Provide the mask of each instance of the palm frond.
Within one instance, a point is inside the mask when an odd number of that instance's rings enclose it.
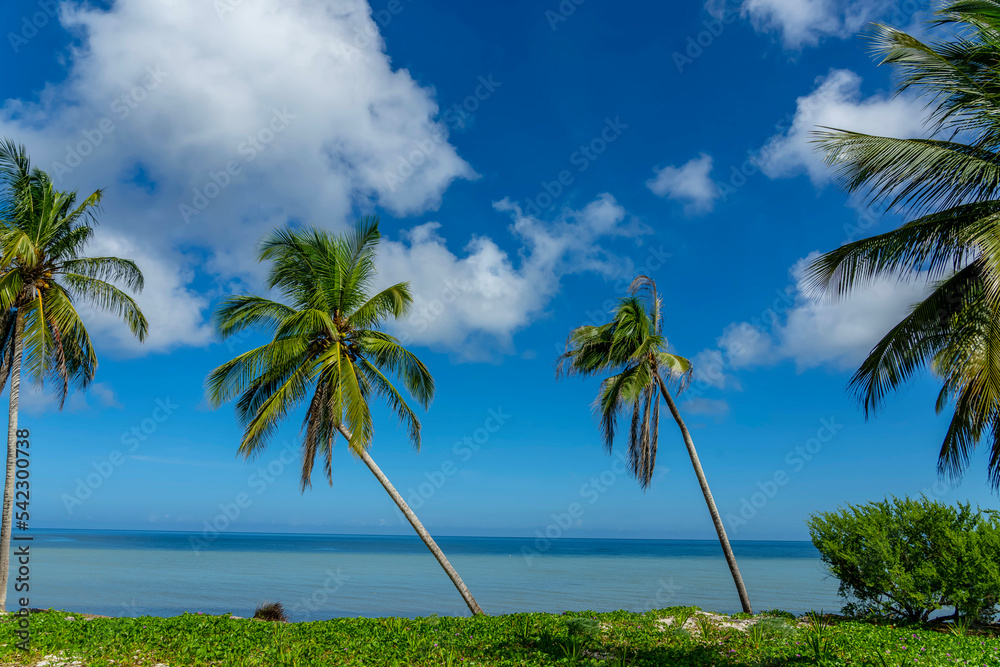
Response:
[[[302,426],[302,489],[309,488],[316,457],[323,457],[326,476],[331,481],[333,437],[343,429],[351,434],[349,448],[356,455],[370,446],[374,428],[369,402],[375,397],[382,399],[406,426],[411,440],[420,448],[420,421],[386,374],[397,376],[408,393],[426,408],[434,395],[434,380],[425,365],[396,338],[378,329],[384,319],[403,316],[412,301],[407,283],[401,283],[371,295],[378,235],[377,218],[360,221],[353,232],[337,236],[316,228],[274,230],[261,242],[258,259],[269,264],[267,286],[281,294],[286,303],[248,294],[224,300],[214,315],[215,326],[223,337],[245,330],[259,330],[273,337],[271,342],[241,355],[214,370],[205,381],[209,400],[217,406],[238,398],[235,412],[246,428],[241,449],[246,456],[261,451],[291,409],[311,395]]]
[[[85,257],[64,261],[61,268],[66,272],[80,275],[102,281],[121,284],[127,289],[133,292],[141,292],[144,286],[143,276],[135,261],[113,257]]]
[[[221,302],[213,316],[214,326],[223,340],[243,331],[259,329],[271,334],[289,318],[297,312],[294,308],[272,300],[252,295],[229,296]]]
[[[923,213],[975,202],[1000,198],[1000,158],[989,150],[962,143],[932,139],[901,139],[870,135],[831,128],[814,132],[813,142],[846,190],[856,194],[873,206],[883,206],[887,209]]]
[[[989,238],[1000,236],[1000,201],[985,201],[959,206],[925,216],[905,224],[893,231],[846,244],[817,258],[807,268],[804,277],[809,288],[821,290],[835,297],[840,297],[883,278],[902,280],[912,279],[918,272],[925,272],[930,279],[940,278],[959,269],[977,254],[977,248]]]
[[[374,295],[350,314],[349,321],[352,327],[360,329],[374,329],[387,319],[399,319],[407,314],[412,303],[412,297],[409,287],[409,283],[403,282],[389,287]]]
[[[927,297],[912,308],[908,316],[890,330],[874,347],[850,381],[849,387],[856,394],[864,409],[866,417],[877,411],[889,393],[893,392],[910,379],[917,370],[929,364],[946,343],[954,331],[953,326],[956,315],[975,301],[981,285],[982,265],[975,262],[948,279],[938,282]]]
[[[110,283],[91,277],[79,274],[69,273],[63,273],[61,278],[68,291],[72,293],[74,297],[89,303],[96,308],[110,312],[124,320],[132,333],[140,342],[144,341],[148,333],[148,322],[133,298],[126,293]]]

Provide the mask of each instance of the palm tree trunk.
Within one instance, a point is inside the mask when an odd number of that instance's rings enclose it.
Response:
[[[359,454],[363,461],[375,476],[399,508],[424,543],[435,557],[465,601],[473,615],[484,613],[454,568],[415,514],[365,449],[361,448]],[[339,425],[339,431],[350,442],[352,435],[343,425]]]
[[[15,492],[16,452],[20,374],[23,351],[23,316],[17,312],[13,341],[14,349],[11,369],[9,415],[6,469],[2,513],[0,520],[0,611],[5,610],[11,546],[11,538],[13,515],[13,504]]]
[[[744,612],[752,613],[751,604],[723,524],[703,470],[696,450],[689,432],[674,402],[661,377],[657,376],[657,380],[663,396],[671,413],[679,427],[715,527],[731,573],[733,577]]]

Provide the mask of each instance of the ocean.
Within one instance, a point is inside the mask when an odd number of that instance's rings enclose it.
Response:
[[[416,536],[305,535],[301,534],[221,534],[211,541],[196,533],[56,530],[32,533],[30,606],[113,616],[176,615],[184,612],[251,616],[258,603],[281,601],[294,622],[345,616],[385,616],[468,615],[469,611],[440,566]],[[740,612],[739,600],[719,545],[716,541],[587,539],[560,538],[546,544],[527,537],[441,537],[436,540],[486,613],[643,610],[689,604],[720,612]],[[782,609],[796,613],[840,610],[836,580],[827,574],[814,547],[808,542],[735,541],[733,546],[755,611]],[[16,601],[12,580],[8,600]]]

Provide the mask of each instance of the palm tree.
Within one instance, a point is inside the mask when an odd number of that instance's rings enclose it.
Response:
[[[385,401],[408,431],[409,438],[419,451],[421,422],[386,374],[396,375],[411,396],[426,409],[434,395],[434,381],[426,366],[394,337],[379,330],[385,319],[405,316],[412,302],[408,283],[400,283],[371,295],[371,286],[376,272],[375,254],[380,238],[377,217],[359,221],[354,232],[335,237],[320,229],[274,231],[262,242],[258,260],[271,262],[267,286],[277,290],[288,304],[253,295],[233,296],[222,302],[214,319],[222,338],[256,327],[274,336],[271,342],[243,354],[214,370],[207,380],[208,395],[215,408],[239,396],[236,412],[245,429],[239,450],[247,459],[263,452],[282,419],[311,392],[303,424],[302,491],[311,486],[311,474],[317,456],[322,456],[325,476],[332,486],[332,450],[337,432],[347,440],[350,451],[361,459],[377,478],[453,582],[474,615],[483,611],[429,533],[368,453],[374,429],[368,400],[375,395]]]
[[[603,380],[594,407],[598,415],[606,449],[611,453],[620,415],[627,409],[631,409],[628,458],[631,472],[645,491],[650,485],[656,461],[659,419],[659,398],[662,397],[679,428],[733,577],[744,612],[752,613],[750,602],[735,558],[689,431],[679,412],[667,385],[675,384],[680,392],[687,385],[692,367],[687,359],[668,352],[668,342],[662,331],[661,305],[654,280],[641,274],[631,284],[628,297],[621,300],[610,322],[600,326],[585,325],[576,328],[569,334],[566,351],[559,359],[557,374],[590,376],[607,372],[615,373]]]
[[[10,378],[10,396],[5,487],[0,532],[0,609],[5,608],[14,494],[19,392],[23,367],[38,387],[47,381],[54,386],[62,408],[72,380],[81,390],[92,381],[98,364],[88,333],[76,307],[80,301],[121,316],[140,341],[146,337],[147,322],[132,298],[113,284],[117,282],[134,291],[142,290],[143,276],[133,261],[110,257],[86,257],[82,253],[94,234],[95,215],[102,196],[98,190],[77,205],[75,194],[55,190],[47,174],[32,168],[24,148],[7,141],[0,144],[0,316],[0,391]]]
[[[926,99],[928,138],[900,139],[826,128],[816,133],[816,144],[847,190],[873,206],[913,217],[896,230],[848,244],[815,260],[807,274],[813,285],[833,297],[841,297],[880,279],[929,280],[929,294],[876,344],[849,383],[869,418],[882,407],[888,394],[901,388],[918,370],[927,367],[943,382],[935,407],[939,413],[955,405],[938,458],[939,473],[957,480],[967,468],[972,454],[983,437],[991,437],[987,475],[993,490],[1000,490],[1000,203],[1000,3],[996,0],[956,1],[936,12],[936,22],[950,28],[950,40],[926,43],[888,26],[874,25],[872,42],[883,63],[899,69],[898,92],[911,91]]]

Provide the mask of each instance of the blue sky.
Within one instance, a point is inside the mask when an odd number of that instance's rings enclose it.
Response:
[[[934,415],[935,384],[924,376],[895,398],[881,416],[867,424],[844,386],[863,354],[922,293],[921,283],[880,284],[839,304],[818,300],[800,289],[799,270],[810,254],[895,226],[900,220],[867,213],[841,192],[807,144],[815,124],[902,136],[922,133],[919,102],[891,95],[890,73],[874,65],[857,33],[874,18],[919,30],[924,4],[857,0],[746,0],[741,4],[606,3],[596,0],[484,3],[339,0],[180,0],[172,4],[132,0],[81,5],[17,0],[0,8],[6,35],[0,57],[5,72],[0,134],[26,144],[36,163],[69,189],[107,188],[101,233],[91,252],[134,257],[146,273],[147,288],[139,298],[154,331],[142,348],[129,340],[125,327],[100,314],[88,314],[101,359],[96,385],[58,412],[44,394],[27,396],[21,421],[33,433],[33,518],[37,527],[199,530],[212,523],[231,531],[407,533],[409,529],[365,467],[338,446],[332,489],[321,482],[300,495],[295,458],[298,420],[292,418],[270,451],[253,463],[235,458],[240,432],[230,406],[212,412],[203,399],[203,379],[212,368],[259,341],[254,337],[219,343],[207,322],[212,306],[227,294],[261,289],[253,248],[264,232],[288,221],[342,229],[360,214],[382,217],[381,280],[411,279],[417,302],[412,318],[393,329],[419,353],[437,378],[438,397],[423,418],[424,449],[416,455],[390,417],[380,410],[372,454],[434,534],[529,535],[561,525],[570,504],[582,503],[584,514],[557,531],[566,536],[710,538],[713,530],[675,425],[663,419],[656,477],[645,494],[603,450],[590,409],[597,381],[555,380],[553,363],[570,327],[598,320],[636,272],[648,272],[661,287],[671,346],[697,363],[697,380],[680,402],[733,539],[804,539],[806,516],[845,504],[919,492],[996,507],[980,456],[960,487],[936,486],[935,459],[947,421]]]

